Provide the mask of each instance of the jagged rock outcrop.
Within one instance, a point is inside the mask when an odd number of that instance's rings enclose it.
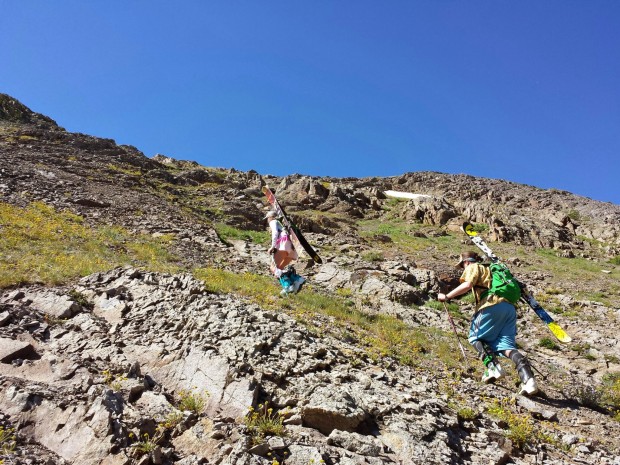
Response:
[[[52,119],[44,115],[32,111],[16,99],[6,94],[0,93],[0,121],[4,121],[10,123],[25,124],[32,125],[36,127],[52,129],[61,129]]]

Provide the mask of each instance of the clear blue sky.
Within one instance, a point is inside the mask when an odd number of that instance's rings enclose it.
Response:
[[[545,188],[557,188],[620,205],[620,0],[364,1],[170,1],[0,0],[0,92],[8,93],[36,111],[47,114],[68,130],[116,139],[118,143],[135,145],[149,157],[159,153],[208,165],[280,175],[295,173],[342,177],[389,176],[411,171],[429,170],[504,179]]]

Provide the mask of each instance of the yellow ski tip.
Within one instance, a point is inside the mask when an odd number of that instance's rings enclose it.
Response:
[[[553,322],[552,322],[547,325],[550,330],[554,335],[560,342],[567,343],[572,341],[572,339],[557,323]]]
[[[462,226],[463,231],[469,236],[476,236],[479,234],[474,230],[474,226],[470,223],[468,222],[464,222]]]

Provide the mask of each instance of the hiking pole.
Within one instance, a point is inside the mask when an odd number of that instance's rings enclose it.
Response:
[[[540,375],[541,375],[542,379],[545,380],[547,379],[547,376],[544,374],[532,364],[530,363],[531,368],[535,371]]]
[[[449,312],[446,304],[444,300],[443,305],[443,306],[447,315],[453,330],[455,334],[456,338],[464,359],[466,366],[468,372],[470,367],[468,363],[466,354],[462,345],[456,329],[456,327],[452,318]]]

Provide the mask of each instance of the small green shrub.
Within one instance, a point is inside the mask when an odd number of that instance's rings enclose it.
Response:
[[[104,383],[114,391],[119,391],[122,386],[122,382],[127,380],[127,377],[123,375],[115,375],[108,369],[105,370],[103,370],[102,374],[104,378]]]
[[[466,421],[470,421],[475,419],[478,417],[478,413],[474,410],[468,407],[463,407],[457,411],[457,416],[459,420]]]
[[[539,340],[538,345],[541,347],[543,347],[551,350],[558,351],[560,350],[560,346],[552,339],[548,337],[543,337],[543,338]]]
[[[163,430],[169,430],[173,429],[183,421],[184,417],[183,412],[175,410],[167,414],[163,421],[158,424],[158,429]]]
[[[78,304],[82,307],[85,308],[92,309],[94,305],[90,302],[89,302],[85,295],[74,289],[73,289],[68,292],[69,297],[70,297]]]
[[[610,363],[616,364],[620,364],[620,358],[614,355],[610,355],[608,354],[604,356],[606,362],[612,364]]]
[[[338,296],[342,297],[347,298],[352,296],[353,292],[350,288],[339,288],[335,291]]]
[[[205,391],[204,393],[194,393],[190,391],[186,390],[180,390],[178,393],[179,400],[178,405],[179,410],[186,411],[190,411],[194,413],[199,414],[203,411],[206,406],[207,398],[209,397],[209,393]]]
[[[269,407],[268,402],[259,405],[257,410],[250,406],[247,416],[244,419],[244,425],[248,428],[254,444],[259,444],[263,442],[264,438],[268,435],[281,436],[285,436],[285,431],[283,423],[284,417],[284,412],[274,413],[273,408]]]
[[[397,198],[393,197],[389,197],[384,203],[386,207],[391,208],[393,208],[399,205],[399,204],[407,202],[407,200],[405,199]]]
[[[131,444],[134,454],[139,456],[142,455],[149,454],[154,451],[157,446],[155,439],[150,437],[149,435],[145,433],[142,438],[135,442]],[[130,438],[134,435],[130,432]]]
[[[518,414],[511,411],[507,400],[499,401],[495,400],[488,408],[488,413],[506,423],[507,425],[506,437],[512,441],[516,447],[522,449],[524,445],[532,443],[537,440],[537,433],[532,418],[526,414]]]
[[[597,410],[608,410],[614,418],[620,420],[620,372],[612,372],[604,375],[600,385],[587,385],[580,381],[575,381],[564,388],[563,393],[566,397],[570,396],[574,398],[582,405]]]
[[[601,389],[602,393],[602,399],[605,405],[618,415],[620,411],[620,373],[616,372],[608,373],[603,377]]]
[[[16,446],[16,437],[14,428],[6,428],[0,425],[0,454],[5,456],[9,456],[14,453]]]
[[[132,169],[119,166],[112,164],[108,164],[107,167],[110,170],[121,173],[131,176],[138,176],[138,177],[142,175],[141,171],[137,169]]]
[[[378,235],[385,235],[390,236],[405,233],[405,227],[401,225],[394,224],[388,223],[382,223],[377,226],[375,234]]]
[[[576,400],[579,404],[592,409],[601,409],[603,404],[603,392],[594,385],[586,384],[584,382],[577,380],[573,380],[561,389],[563,394],[566,398]]]
[[[489,226],[485,223],[476,223],[472,225],[474,231],[480,234],[482,234],[488,231],[489,230]]]
[[[589,352],[592,347],[589,343],[576,343],[572,345],[571,349],[576,352],[577,352],[578,355],[590,360],[594,359],[594,358]]]

